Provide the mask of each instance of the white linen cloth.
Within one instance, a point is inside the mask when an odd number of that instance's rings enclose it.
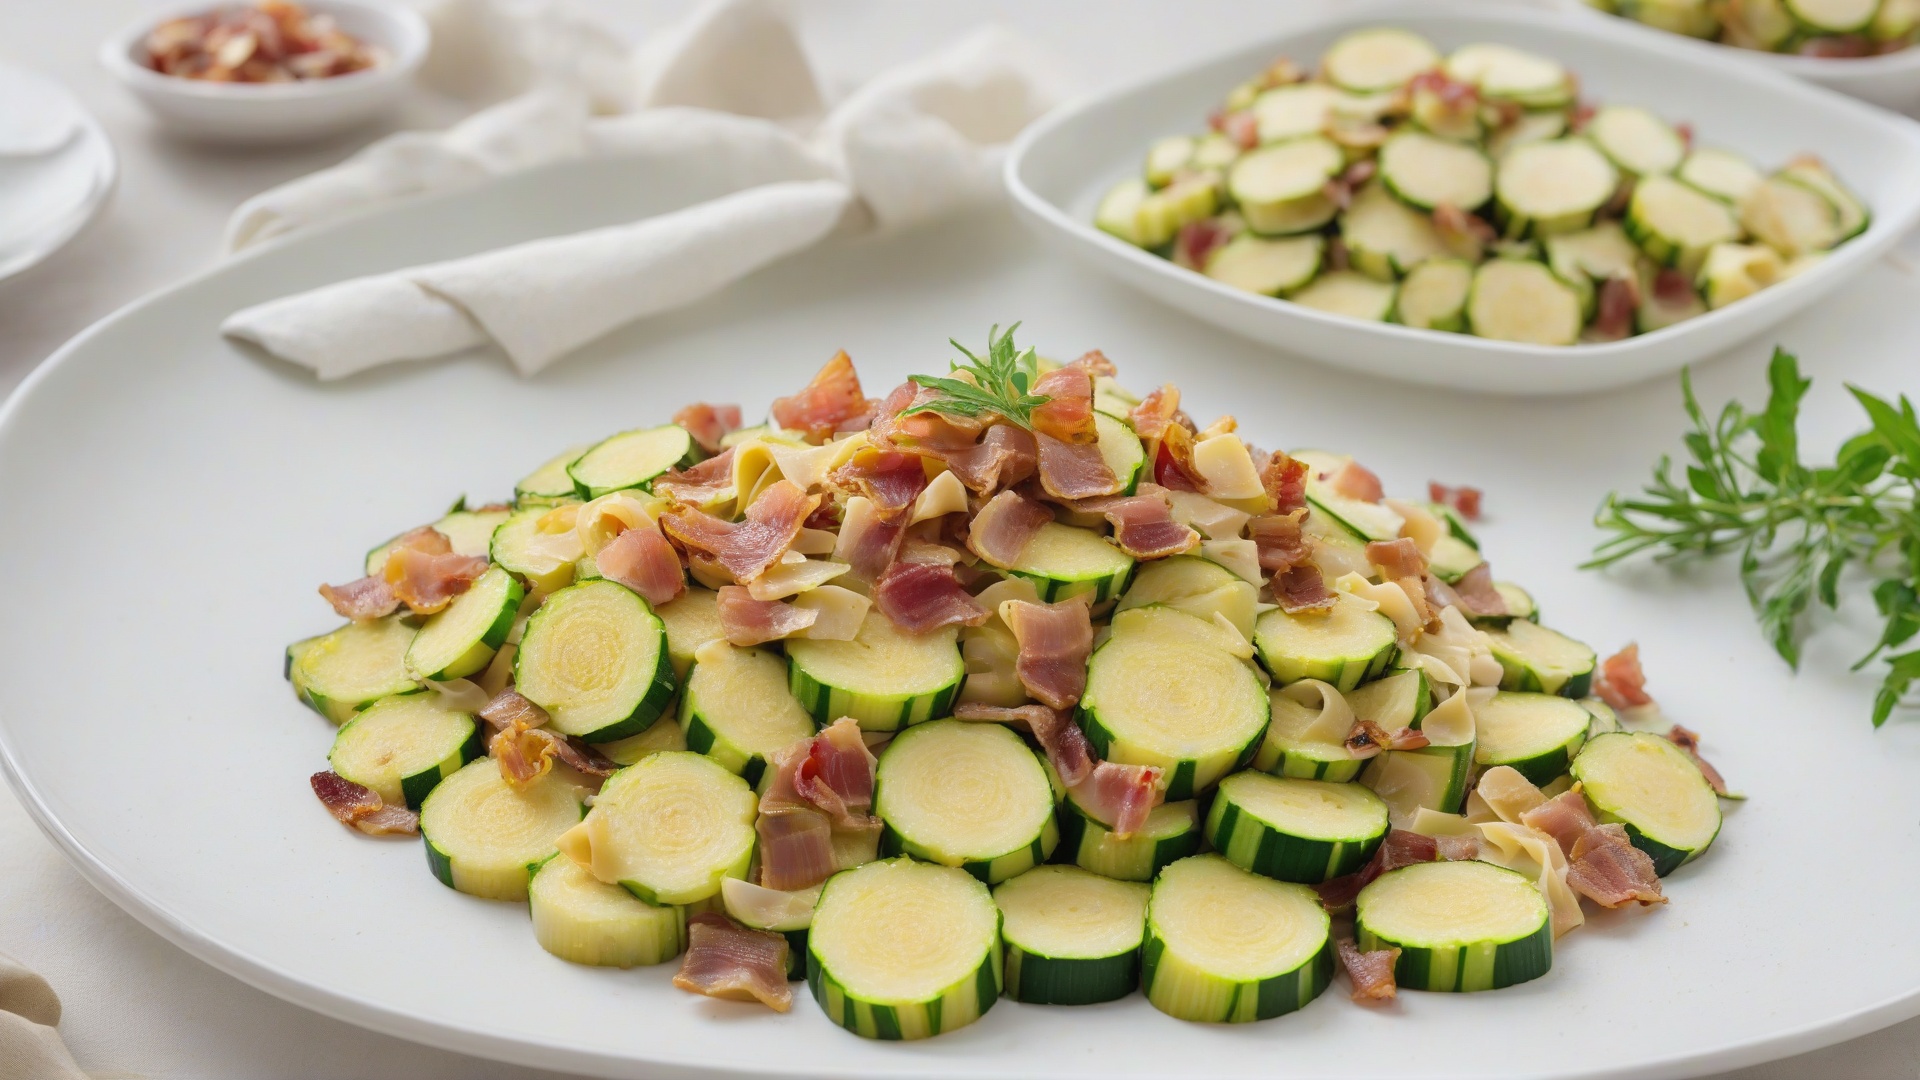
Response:
[[[691,207],[625,224],[525,243],[475,256],[355,279],[247,308],[229,317],[222,329],[331,380],[391,361],[429,358],[493,342],[527,375],[629,321],[692,303],[750,272],[841,231],[907,228],[996,195],[1003,146],[1053,101],[1056,93],[1032,48],[1006,30],[984,27],[931,57],[881,73],[831,109],[791,25],[772,0],[718,0],[652,38],[628,60],[608,34],[546,8],[515,15],[486,0],[456,0],[434,13],[438,37],[426,78],[461,81],[462,92],[487,97],[525,89],[442,133],[406,133],[383,139],[341,164],[262,193],[237,210],[226,233],[233,252],[395,198],[455,188],[538,164],[602,154],[722,162],[733,193]]]

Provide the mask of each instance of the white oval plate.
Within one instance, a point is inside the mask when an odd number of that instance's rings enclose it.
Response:
[[[0,412],[0,561],[8,580],[8,617],[0,626],[0,759],[23,804],[88,879],[139,919],[199,958],[281,998],[401,1037],[516,1062],[608,1076],[1065,1078],[1133,1076],[1670,1077],[1732,1067],[1833,1042],[1920,1012],[1920,936],[1898,931],[1903,904],[1920,891],[1910,779],[1920,760],[1920,723],[1869,729],[1865,680],[1841,675],[1852,641],[1792,679],[1759,639],[1736,585],[1656,578],[1644,589],[1571,569],[1595,539],[1586,522],[1602,490],[1640,477],[1680,424],[1671,385],[1568,404],[1477,399],[1353,380],[1295,364],[1044,259],[1003,212],[988,212],[892,240],[839,244],[756,275],[708,303],[628,329],[528,381],[492,355],[399,367],[328,385],[222,341],[215,328],[233,309],[332,281],[659,211],[710,194],[711,183],[682,171],[599,162],[528,174],[270,246],[112,316],[61,350]],[[1608,649],[1637,636],[1664,705],[1707,737],[1707,753],[1754,800],[1735,809],[1710,855],[1668,878],[1671,908],[1602,916],[1561,943],[1549,976],[1503,992],[1467,996],[1410,994],[1385,1012],[1350,1005],[1340,985],[1297,1015],[1238,1027],[1181,1024],[1132,999],[1073,1011],[1000,1002],[978,1024],[924,1043],[871,1043],[830,1026],[802,991],[787,1016],[672,990],[672,965],[626,972],[569,966],[537,948],[523,907],[462,897],[430,877],[418,841],[370,839],[340,827],[314,802],[305,778],[323,766],[333,729],[295,701],[280,673],[283,644],[336,624],[314,587],[355,576],[366,547],[440,512],[457,493],[492,499],[558,447],[664,418],[691,399],[742,402],[751,416],[844,346],[876,394],[911,373],[944,370],[949,335],[968,340],[1022,318],[1021,338],[1056,356],[1100,346],[1140,388],[1177,379],[1197,417],[1232,407],[1258,444],[1347,447],[1404,493],[1434,478],[1485,486],[1493,515],[1481,533],[1501,575],[1530,585],[1554,624]],[[1876,269],[1845,311],[1795,324],[1821,372],[1813,403],[1843,400],[1839,380],[1896,389],[1920,318],[1897,310],[1910,281]],[[1750,367],[1722,364],[1699,375],[1711,402]],[[1884,338],[1859,333],[1862,312],[1891,313]]]
[[[1828,295],[1890,248],[1920,219],[1920,124],[1682,41],[1664,41],[1640,27],[1490,4],[1423,0],[1363,7],[1206,62],[1079,102],[1049,115],[1022,134],[1005,165],[1005,180],[1022,218],[1048,244],[1164,303],[1278,349],[1342,368],[1424,384],[1511,394],[1571,393],[1622,385],[1676,369],[1755,335]],[[1614,343],[1565,347],[1535,346],[1356,320],[1233,289],[1110,236],[1091,226],[1094,205],[1113,182],[1133,173],[1152,138],[1197,129],[1230,88],[1281,54],[1310,63],[1343,31],[1375,24],[1400,25],[1421,33],[1445,50],[1478,41],[1499,41],[1553,56],[1573,70],[1590,100],[1647,106],[1672,120],[1691,122],[1702,143],[1738,149],[1764,164],[1782,164],[1796,153],[1817,152],[1872,206],[1870,228],[1807,273],[1743,301],[1667,329]]]

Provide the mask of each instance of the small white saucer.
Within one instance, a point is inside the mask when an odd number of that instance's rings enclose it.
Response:
[[[0,280],[18,273],[46,258],[75,236],[103,207],[114,187],[118,170],[114,151],[99,125],[64,88],[48,79],[16,67],[0,64]]]

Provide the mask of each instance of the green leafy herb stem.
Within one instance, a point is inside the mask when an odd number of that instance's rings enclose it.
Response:
[[[1681,377],[1685,406],[1694,428],[1684,438],[1691,457],[1683,484],[1672,476],[1672,460],[1663,455],[1637,498],[1609,493],[1596,515],[1596,525],[1608,533],[1585,568],[1600,568],[1649,550],[1658,561],[1708,557],[1739,550],[1742,580],[1766,637],[1783,658],[1797,670],[1804,612],[1813,598],[1837,608],[1840,575],[1851,562],[1878,578],[1872,595],[1886,623],[1877,646],[1853,667],[1857,670],[1920,633],[1920,428],[1913,405],[1903,394],[1896,405],[1854,386],[1847,387],[1869,415],[1872,427],[1845,442],[1831,467],[1810,467],[1801,461],[1796,428],[1799,405],[1812,381],[1801,377],[1795,356],[1776,348],[1769,367],[1771,394],[1765,410],[1754,415],[1732,400],[1711,423],[1698,404],[1686,373]],[[1885,656],[1888,667],[1873,708],[1873,724],[1882,725],[1920,672],[1920,649]]]
[[[1047,396],[1028,393],[1039,379],[1035,349],[1017,350],[1012,336],[1021,324],[1015,323],[1002,335],[995,325],[989,332],[987,358],[983,360],[957,341],[949,340],[967,359],[967,363],[952,362],[951,371],[968,375],[968,379],[920,375],[909,376],[922,387],[938,391],[941,396],[901,411],[901,417],[928,411],[972,420],[991,413],[1030,430],[1032,410],[1052,400]]]

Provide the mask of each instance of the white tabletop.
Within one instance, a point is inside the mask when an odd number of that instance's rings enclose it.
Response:
[[[345,1025],[279,1001],[193,959],[136,922],[87,885],[42,836],[10,794],[0,794],[0,949],[49,977],[67,1007],[61,1030],[79,1063],[96,1077],[223,1078],[339,1077],[483,1080],[556,1076],[421,1047]],[[108,211],[78,239],[35,269],[0,284],[0,394],[5,394],[62,342],[116,308],[212,264],[225,218],[243,197],[339,159],[384,129],[375,128],[323,145],[271,151],[231,151],[181,144],[159,133],[93,62],[97,41],[114,28],[162,5],[149,0],[46,0],[0,4],[0,58],[62,80],[101,121],[122,157],[121,187]],[[1178,5],[1150,0],[944,2],[886,7],[883,0],[806,0],[803,20],[808,48],[834,79],[852,79],[935,48],[965,26],[992,16],[1021,29],[1053,51],[1081,85],[1091,88],[1236,45],[1285,16],[1309,13],[1320,0],[1188,0]],[[1812,1076],[1871,1080],[1913,1077],[1920,1044],[1919,1019],[1826,1050],[1725,1075],[1724,1080],[1768,1080]],[[577,4],[635,39],[688,6],[686,0],[577,0]],[[384,128],[442,126],[460,113],[454,104],[420,96]],[[1738,993],[1738,988],[1702,986],[1700,993]]]

